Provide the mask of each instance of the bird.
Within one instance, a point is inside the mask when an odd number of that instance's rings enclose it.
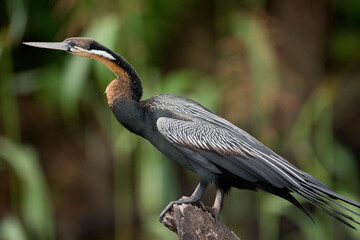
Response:
[[[202,196],[209,185],[214,184],[216,188],[216,194],[213,206],[205,209],[218,221],[223,206],[224,196],[232,187],[240,189],[259,190],[275,195],[290,202],[312,219],[312,217],[293,195],[298,195],[307,201],[346,225],[355,229],[354,224],[360,225],[356,219],[360,214],[346,207],[344,203],[360,208],[360,203],[347,198],[338,194],[324,183],[307,173],[299,169],[288,161],[265,146],[251,135],[224,119],[216,115],[212,111],[198,103],[182,96],[166,93],[153,96],[145,100],[141,100],[143,92],[141,80],[134,67],[121,56],[91,38],[73,37],[60,42],[24,42],[24,44],[35,47],[60,50],[82,57],[94,59],[103,63],[117,76],[105,89],[108,104],[119,123],[133,133],[146,139],[168,158],[198,175],[199,183],[191,196],[170,202],[161,213],[159,219],[161,221],[166,212],[171,209],[173,205],[190,204],[199,205]]]

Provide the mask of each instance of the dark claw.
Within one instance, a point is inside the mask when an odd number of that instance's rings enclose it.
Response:
[[[172,208],[173,204],[177,204],[178,201],[172,201],[164,208],[159,217],[159,221],[162,222],[162,219],[166,212],[170,210]]]
[[[218,222],[219,220],[219,215],[215,209],[213,208],[208,207],[203,204],[203,203],[199,201],[197,205],[199,207],[204,211],[208,213],[214,218],[215,222]]]
[[[209,213],[214,219],[215,223],[219,221],[219,215],[216,210],[216,209],[205,206],[202,202],[198,201],[193,202],[191,198],[189,197],[182,197],[182,198],[176,201],[171,201],[164,209],[161,213],[159,217],[159,221],[162,222],[162,220],[167,211],[169,211],[172,207],[175,204],[179,205],[183,204],[190,203],[197,206],[203,210],[204,211]]]
[[[161,213],[159,217],[159,221],[161,222],[163,217],[164,217],[165,213],[171,209],[174,204],[179,205],[189,203],[196,205],[199,205],[199,201],[194,201],[192,198],[188,197],[182,197],[182,198],[176,201],[171,201],[165,208]]]
[[[217,213],[216,209],[208,207],[205,207],[205,210],[203,207],[203,211],[204,210],[210,214],[211,214],[211,215],[214,219],[214,220],[216,224],[219,220],[219,215],[221,215]]]
[[[201,202],[199,201],[196,205],[204,211],[210,213],[209,209],[210,208],[206,206]]]

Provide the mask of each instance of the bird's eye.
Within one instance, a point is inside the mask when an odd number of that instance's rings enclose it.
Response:
[[[73,40],[70,40],[69,43],[70,46],[75,46],[76,44],[77,43]]]

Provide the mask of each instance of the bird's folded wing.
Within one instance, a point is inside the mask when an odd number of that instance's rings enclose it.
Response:
[[[218,124],[207,121],[188,121],[164,117],[160,117],[157,121],[157,127],[159,131],[165,138],[168,141],[188,156],[200,156],[221,169],[225,169],[235,175],[248,181],[270,183],[280,188],[294,186],[298,186],[300,181],[304,181],[304,173],[293,166],[288,162],[267,148],[255,139],[240,129],[237,128],[233,125],[225,127]]]

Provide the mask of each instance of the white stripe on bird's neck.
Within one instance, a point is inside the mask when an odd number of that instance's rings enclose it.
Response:
[[[106,58],[110,60],[115,60],[115,57],[111,55],[111,54],[105,51],[101,50],[94,50],[96,49],[88,50],[84,49],[80,47],[74,46],[73,48],[77,49],[81,51],[87,52],[93,54]]]

